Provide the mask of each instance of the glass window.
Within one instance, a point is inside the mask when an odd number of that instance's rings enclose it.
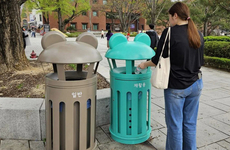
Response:
[[[40,21],[42,21],[42,15],[41,14],[39,15]]]
[[[93,0],[93,4],[97,3],[99,1],[97,0]]]
[[[86,16],[88,14],[86,12],[82,12],[82,16]]]
[[[22,18],[27,18],[27,14],[25,13],[24,12],[22,16],[24,17]]]
[[[76,23],[71,23],[70,26],[76,29]]]
[[[98,30],[98,24],[93,24],[93,30]]]
[[[82,23],[82,29],[85,30],[87,29],[87,23]]]
[[[104,5],[107,4],[107,0],[103,0],[103,3]]]
[[[93,11],[93,16],[98,16],[98,15],[97,11]]]

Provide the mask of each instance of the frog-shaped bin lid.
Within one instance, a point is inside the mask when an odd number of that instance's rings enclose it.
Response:
[[[126,38],[123,34],[119,33],[116,33],[110,38],[109,43],[110,48],[107,52],[105,56],[105,57],[113,59],[124,60],[143,60],[152,58],[155,54],[155,51],[150,47],[151,41],[148,35],[144,33],[141,33],[136,36],[134,40],[135,41],[128,42]]]
[[[51,31],[51,32],[46,33],[42,39],[41,43],[44,50],[41,53],[38,58],[38,61],[51,63],[60,64],[80,64],[87,63],[98,62],[102,60],[102,58],[100,54],[96,49],[98,45],[98,41],[96,37],[91,33],[85,32],[79,35],[76,41],[66,41],[66,39],[64,35],[59,32],[55,31]]]

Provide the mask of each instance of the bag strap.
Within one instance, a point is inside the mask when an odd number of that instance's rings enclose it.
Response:
[[[169,27],[166,35],[164,43],[162,49],[161,54],[159,59],[159,61],[162,56],[165,45],[167,38],[168,37],[169,37],[168,46],[168,54],[170,57],[170,45],[171,31],[170,33],[171,27]]]

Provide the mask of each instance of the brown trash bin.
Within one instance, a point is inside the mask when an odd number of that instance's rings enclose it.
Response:
[[[96,73],[99,63],[102,59],[100,53],[96,50],[98,42],[95,36],[90,33],[82,33],[74,42],[67,41],[61,33],[55,31],[51,31],[42,38],[42,47],[44,49],[38,58],[38,61],[52,63],[53,65],[53,73],[47,74],[46,77],[45,95],[46,109],[46,150],[92,150],[97,146],[95,136],[95,132],[96,112],[95,108],[96,102],[97,78]],[[72,71],[66,71],[64,66],[69,64],[76,64],[77,69]],[[83,71],[84,64],[90,64],[88,67],[88,71]]]

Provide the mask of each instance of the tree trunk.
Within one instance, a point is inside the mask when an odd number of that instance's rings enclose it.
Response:
[[[62,18],[61,9],[59,7],[57,11],[58,15],[58,21],[59,29],[60,31],[64,31],[64,28]]]
[[[26,57],[24,48],[21,25],[20,9],[20,5],[26,0],[21,1],[17,0],[10,0],[12,1],[6,0],[1,0],[0,3],[0,74],[5,73],[5,72],[15,70],[13,69],[21,70],[25,68],[29,65],[29,62]]]
[[[204,28],[203,35],[206,36],[207,36],[208,32],[208,22],[206,22],[208,21],[204,22]]]

